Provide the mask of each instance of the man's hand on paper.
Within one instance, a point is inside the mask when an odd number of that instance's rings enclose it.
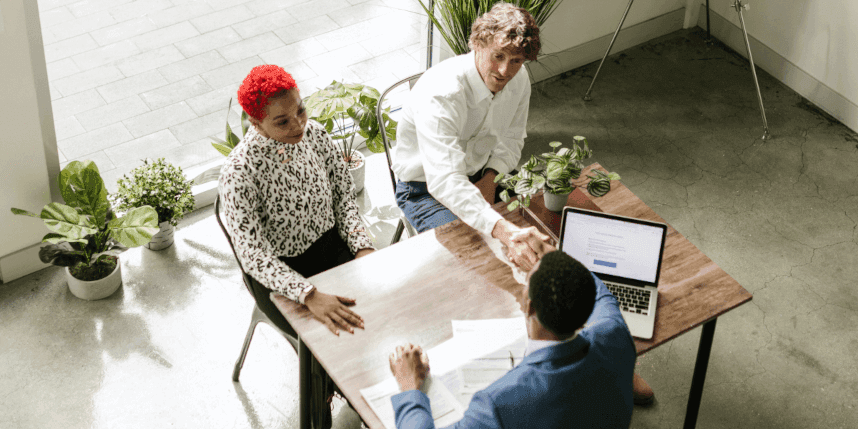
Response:
[[[422,351],[421,347],[410,344],[403,346],[398,346],[394,354],[392,352],[389,358],[390,368],[396,380],[400,387],[401,391],[418,390],[421,388],[424,381],[429,375],[430,369],[427,355]]]
[[[496,223],[492,233],[492,236],[500,240],[507,248],[507,258],[523,271],[529,272],[539,259],[554,248],[550,245],[550,238],[533,227],[521,228],[504,219]]]

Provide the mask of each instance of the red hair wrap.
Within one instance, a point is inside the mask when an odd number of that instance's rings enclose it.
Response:
[[[297,87],[294,78],[281,67],[274,65],[261,65],[253,68],[243,81],[238,90],[238,102],[249,116],[257,120],[261,120],[265,118],[266,114],[265,109],[269,102],[269,98],[279,95],[283,92]]]

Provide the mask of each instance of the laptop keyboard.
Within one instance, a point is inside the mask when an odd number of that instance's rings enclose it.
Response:
[[[614,283],[604,282],[610,292],[618,299],[621,310],[644,315],[648,314],[651,291],[644,289],[631,287]]]

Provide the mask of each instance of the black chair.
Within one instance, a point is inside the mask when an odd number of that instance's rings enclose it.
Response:
[[[314,358],[305,345],[301,345],[299,339],[282,330],[270,320],[255,302],[251,320],[244,342],[241,353],[235,365],[232,377],[234,382],[238,382],[240,373],[251,341],[257,325],[261,322],[267,323],[283,336],[290,344],[299,356],[299,396],[309,398],[309,410],[302,409],[298,411],[301,428],[310,425],[315,428],[324,429],[331,427],[331,421],[330,408],[326,401],[326,396],[333,388],[320,363]],[[243,268],[238,258],[231,238],[224,226],[220,216],[220,196],[218,195],[215,202],[215,217],[228,242],[241,271],[244,283],[248,291],[255,300],[251,284],[252,278]]]
[[[297,354],[298,350],[298,339],[280,329],[266,316],[255,302],[254,307],[251,317],[251,321],[244,342],[241,353],[235,365],[232,377],[234,382],[238,382],[240,373],[244,363],[247,352],[257,325],[261,322],[267,323],[287,339]],[[230,236],[225,228],[220,216],[220,199],[218,194],[215,203],[215,213],[217,221],[222,231],[226,237],[241,271],[244,283],[249,293],[254,296],[251,284],[252,278],[243,268],[238,258]]]
[[[377,105],[377,118],[381,132],[385,152],[394,195],[396,191],[396,178],[392,168],[392,160],[390,152],[391,142],[389,141],[385,132],[383,132],[384,128],[383,118],[382,114],[383,110],[383,102],[387,95],[402,84],[409,83],[409,91],[423,74],[422,72],[406,78],[394,84],[385,90],[379,98]],[[407,229],[409,238],[418,235],[416,231],[403,214],[399,219],[396,230],[391,241],[391,245],[399,241],[404,230]]]

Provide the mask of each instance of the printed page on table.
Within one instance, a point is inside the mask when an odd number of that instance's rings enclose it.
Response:
[[[462,418],[473,394],[486,387],[509,371],[523,356],[525,331],[523,318],[469,321],[456,321],[454,325],[454,333],[458,330],[457,336],[426,351],[430,365],[430,376],[421,390],[429,397],[431,410],[437,427],[441,427],[454,423]],[[385,426],[390,429],[395,428],[395,416],[391,401],[391,397],[399,393],[399,388],[393,376],[379,383],[359,391]],[[505,330],[505,335],[496,334],[498,326]],[[517,337],[510,339],[510,335]]]
[[[444,384],[438,381],[436,376],[430,374],[420,390],[429,397],[432,416],[436,427],[448,426],[460,420],[464,414],[464,409],[459,403],[454,395],[448,390]],[[395,429],[395,414],[392,404],[391,397],[401,392],[395,378],[391,377],[369,388],[361,389],[361,394],[387,429]]]

